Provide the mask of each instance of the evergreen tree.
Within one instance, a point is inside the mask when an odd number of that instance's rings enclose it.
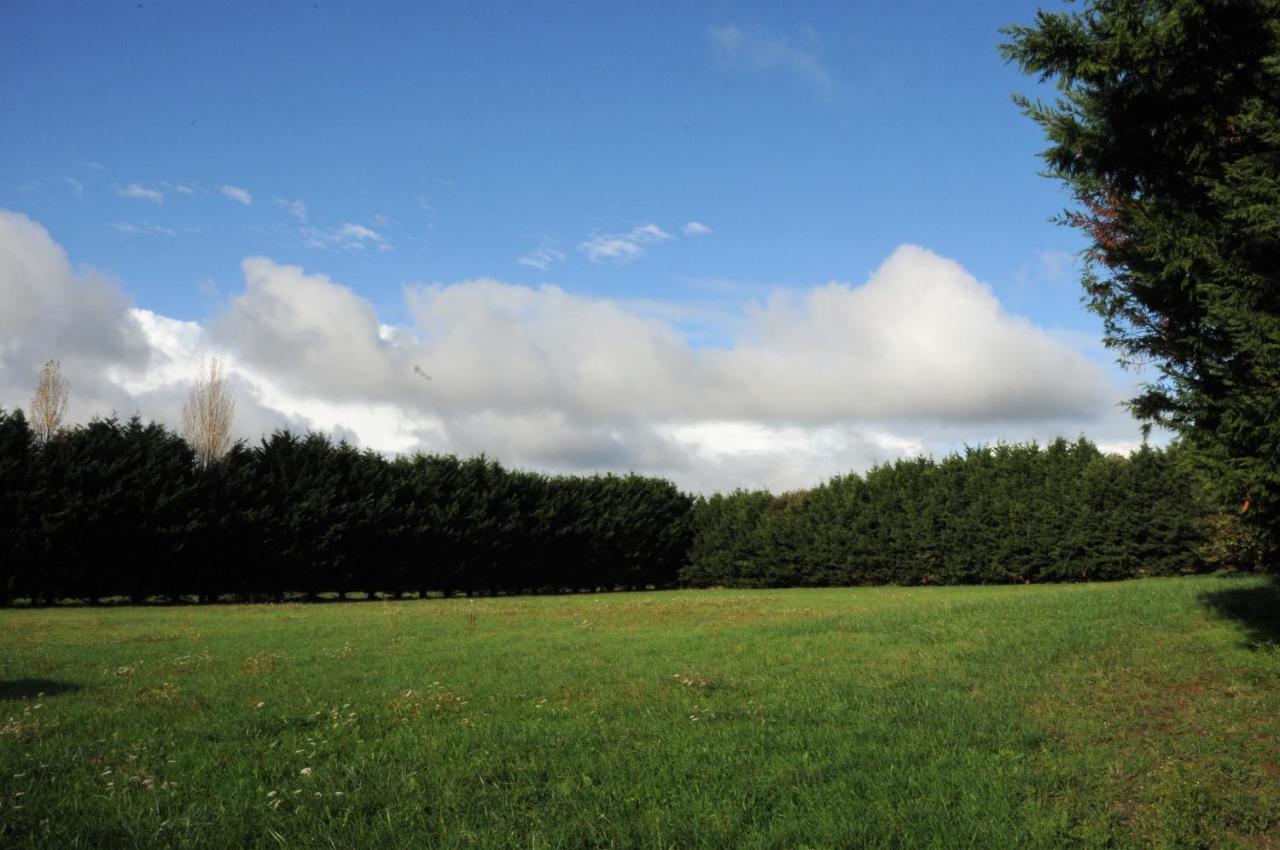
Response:
[[[30,568],[33,553],[31,549],[34,540],[28,508],[28,497],[35,442],[35,436],[21,410],[5,411],[0,408],[0,604],[6,604],[23,585],[26,570]]]
[[[1090,0],[1080,12],[1039,13],[1034,26],[1009,27],[1004,54],[1028,73],[1056,83],[1062,95],[1052,104],[1017,98],[1026,112],[1045,130],[1051,145],[1044,154],[1049,174],[1069,186],[1079,205],[1061,218],[1089,238],[1084,284],[1090,305],[1105,319],[1107,341],[1127,363],[1153,363],[1160,375],[1131,405],[1139,418],[1175,428],[1213,464],[1224,494],[1275,534],[1280,524],[1280,0]]]
[[[693,523],[695,530],[688,563],[681,572],[681,581],[698,588],[722,585],[745,586],[758,586],[757,576],[766,553],[762,551],[759,529],[762,516],[773,501],[772,495],[765,491],[738,491],[728,494],[716,494],[698,499],[694,504]]]
[[[41,446],[31,470],[28,500],[29,532],[38,535],[36,558],[38,568],[30,576],[29,592],[46,601],[67,597],[93,600],[118,594],[140,600],[152,595],[182,592],[193,515],[198,509],[199,491],[194,469],[194,454],[183,440],[156,423],[144,424],[136,417],[124,423],[112,418],[57,432]]]

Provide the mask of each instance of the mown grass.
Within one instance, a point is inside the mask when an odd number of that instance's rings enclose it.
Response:
[[[1280,847],[1280,596],[1263,580],[1202,577],[1109,584],[979,588],[720,591],[312,605],[0,611],[0,844],[36,847],[345,847],[642,848],[1204,846]]]

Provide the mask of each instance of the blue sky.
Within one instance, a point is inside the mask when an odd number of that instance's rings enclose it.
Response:
[[[1107,381],[1123,381],[1096,344],[1100,323],[1083,309],[1071,266],[1081,238],[1048,220],[1069,202],[1058,186],[1038,174],[1042,135],[1010,102],[1010,93],[1036,88],[999,57],[1000,26],[1030,22],[1038,4],[1025,2],[709,4],[535,3],[399,4],[29,3],[8,1],[0,10],[0,207],[36,222],[75,264],[109,275],[131,305],[171,320],[221,328],[246,288],[244,258],[259,256],[337,281],[391,327],[418,325],[405,286],[490,278],[511,286],[552,284],[570,295],[604,300],[660,318],[692,348],[734,347],[762,304],[836,281],[863,285],[900,245],[921,245],[990,287],[1002,310],[1092,358]],[[993,425],[975,438],[1039,436],[1044,428],[1003,434]],[[866,423],[857,412],[827,422]]]
[[[1041,135],[1010,103],[1009,94],[1030,85],[998,57],[999,26],[1032,18],[1032,3],[660,4],[372,4],[9,3],[0,33],[0,110],[7,116],[0,170],[0,205],[28,212],[50,228],[73,257],[120,275],[139,304],[185,319],[208,312],[201,283],[234,286],[241,257],[254,253],[315,267],[356,286],[382,310],[397,311],[402,282],[490,276],[523,282],[553,281],[575,291],[677,299],[705,297],[707,281],[792,287],[865,275],[901,242],[919,243],[963,263],[1010,307],[1040,323],[1092,330],[1096,325],[1041,255],[1078,250],[1078,238],[1046,220],[1065,203],[1058,187],[1037,175]],[[591,263],[577,248],[584,240],[653,222],[672,234],[689,221],[705,222],[715,238],[669,241],[628,265]],[[281,200],[302,200],[316,229],[355,223],[384,235],[393,251],[327,250],[305,245]],[[518,258],[545,247],[568,255],[543,271],[516,263]],[[715,32],[741,32],[740,56],[718,56]],[[161,204],[116,194],[132,184],[164,194]],[[245,208],[218,193],[223,184],[246,188],[254,203]],[[172,229],[175,233],[125,234],[115,224]],[[195,187],[208,194],[183,196],[164,185]],[[795,56],[761,56],[781,44]]]

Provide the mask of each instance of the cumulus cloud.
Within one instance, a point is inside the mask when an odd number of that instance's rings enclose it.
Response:
[[[527,405],[548,397],[590,414],[693,419],[734,419],[822,423],[853,419],[917,418],[973,420],[1043,416],[1094,407],[1101,399],[1100,375],[1093,363],[1021,318],[1005,313],[989,290],[956,263],[911,245],[897,250],[865,284],[832,283],[797,294],[779,290],[765,303],[748,306],[741,336],[729,347],[696,350],[673,326],[614,301],[576,296],[554,287],[527,288],[486,280],[408,288],[408,301],[428,357],[445,365],[432,370],[451,404],[466,405],[481,397],[486,404]],[[463,376],[457,387],[447,375]]]
[[[874,417],[917,417],[977,420],[998,414],[1010,418],[1043,416],[1092,406],[1101,401],[1099,376],[1092,363],[1025,319],[1006,313],[991,292],[956,263],[915,246],[902,246],[861,286],[833,282],[798,295],[783,290],[749,312],[746,335],[735,349],[714,358],[723,375],[743,377],[737,399],[746,412],[788,411],[793,418]]]
[[[398,434],[394,426],[400,413],[384,405],[333,402],[324,398],[294,393],[273,369],[263,373],[236,352],[220,345],[216,335],[196,322],[174,320],[137,307],[129,311],[152,355],[152,364],[144,372],[117,371],[112,376],[119,385],[144,403],[146,414],[176,427],[181,421],[181,406],[204,357],[218,357],[228,369],[229,384],[237,402],[233,431],[235,437],[252,442],[278,428],[309,429],[345,436],[355,433],[350,426],[356,426],[365,443],[390,452],[410,450],[415,438]]]
[[[114,282],[94,270],[74,270],[63,251],[42,227],[21,214],[0,210],[0,406],[25,408],[40,368],[46,360],[59,360],[73,390],[70,412],[73,416],[128,408],[129,396],[113,387],[105,375],[110,368],[140,370],[148,367],[149,351],[129,313],[130,302]]]
[[[422,446],[466,452],[483,451],[514,462],[550,469],[637,469],[668,475],[690,486],[801,486],[838,472],[931,447],[1010,435],[1071,433],[1107,414],[1116,392],[1096,364],[1024,320],[1003,311],[991,292],[956,263],[906,245],[861,285],[833,283],[799,294],[780,293],[749,310],[742,336],[727,348],[697,349],[671,324],[622,302],[577,296],[553,286],[516,286],[488,279],[409,286],[405,292],[413,323],[404,329],[381,325],[371,306],[355,292],[320,275],[258,259],[245,263],[247,290],[215,330],[219,343],[299,398],[324,398],[336,405],[381,405],[397,412],[395,438],[414,433]],[[430,384],[414,377],[415,366],[434,376]]]
[[[713,232],[711,228],[697,221],[691,221],[682,226],[682,232],[688,236],[702,236],[709,235]]]
[[[235,356],[212,347],[204,330],[196,323],[180,322],[134,307],[116,282],[93,269],[72,267],[65,254],[42,227],[21,214],[0,210],[0,407],[26,409],[40,368],[48,360],[57,360],[70,384],[68,422],[84,422],[95,416],[139,414],[181,427],[181,409],[200,358],[207,355]],[[252,439],[281,426],[306,427],[313,422],[287,404],[277,408],[258,401],[261,391],[239,371],[231,377],[237,396],[237,436]]]
[[[598,235],[580,243],[579,248],[592,262],[610,261],[619,264],[627,264],[645,255],[648,245],[670,239],[671,235],[654,224],[645,224],[633,228],[625,234]]]
[[[820,48],[816,32],[811,28],[803,28],[795,38],[764,31],[749,31],[732,24],[712,26],[709,30],[715,68],[724,71],[772,72],[777,71],[790,73],[804,80],[829,97],[831,87],[830,77],[820,58]]]
[[[284,390],[333,399],[366,401],[396,398],[405,385],[403,363],[396,363],[396,348],[382,337],[379,320],[371,304],[348,288],[320,275],[307,275],[300,267],[281,265],[261,257],[244,260],[245,292],[232,299],[228,312],[211,326],[214,339],[247,363],[271,374]],[[393,378],[400,371],[400,382]]]
[[[698,491],[735,486],[794,488],[899,456],[998,439],[1043,438],[1086,431],[1101,441],[1121,445],[1138,431],[1114,403],[1128,394],[1101,367],[1058,337],[1003,309],[990,290],[954,262],[915,246],[901,246],[863,283],[828,283],[802,292],[780,292],[745,308],[736,337],[716,348],[701,347],[665,312],[614,299],[584,297],[553,286],[519,286],[488,279],[406,286],[407,325],[391,325],[355,290],[326,276],[259,257],[243,261],[243,289],[220,315],[204,325],[178,321],[130,306],[117,286],[91,272],[76,272],[47,233],[25,217],[6,212],[0,220],[0,405],[24,404],[43,359],[59,357],[69,366],[74,401],[98,411],[138,411],[175,424],[198,357],[214,353],[227,363],[238,398],[237,434],[250,438],[283,423],[356,436],[361,444],[384,451],[485,452],[511,464],[558,471],[632,470],[667,476]]]
[[[117,195],[121,197],[144,200],[158,204],[163,202],[164,196],[160,191],[144,187],[135,183],[117,189]]]
[[[249,190],[239,187],[231,185],[222,185],[220,189],[221,194],[230,199],[247,206],[252,204],[252,195]]]

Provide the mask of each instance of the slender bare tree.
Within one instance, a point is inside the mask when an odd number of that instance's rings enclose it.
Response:
[[[59,428],[65,411],[69,395],[69,383],[61,374],[59,361],[50,360],[46,362],[40,374],[31,402],[31,426],[40,442],[47,442]]]
[[[207,364],[202,360],[196,381],[183,408],[184,436],[194,449],[200,463],[206,465],[220,459],[231,447],[230,431],[236,403],[230,393],[220,361],[215,358]]]

